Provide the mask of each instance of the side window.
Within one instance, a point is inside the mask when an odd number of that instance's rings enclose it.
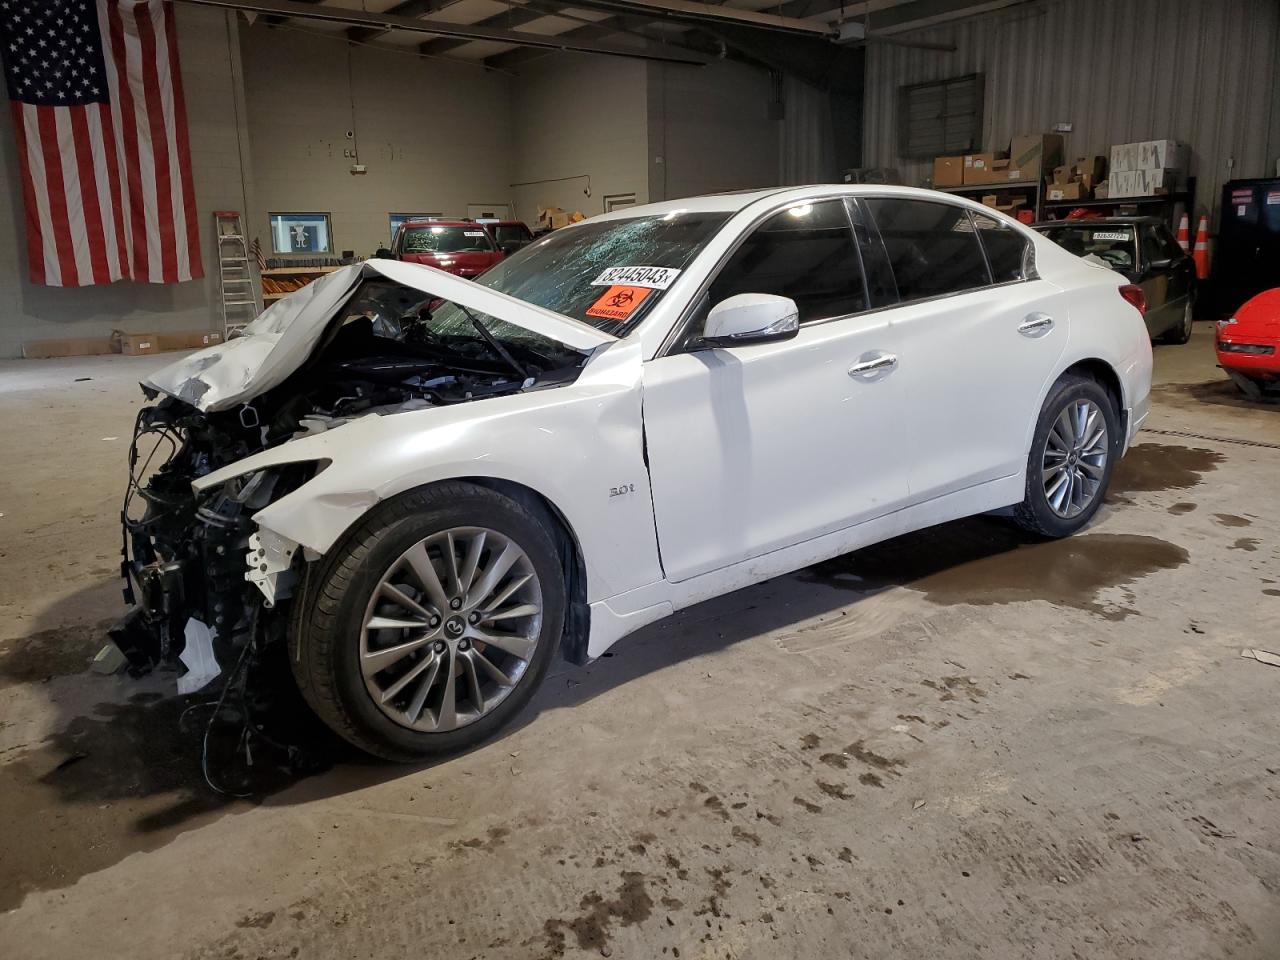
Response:
[[[877,232],[869,227],[869,215],[855,199],[850,198],[846,201],[854,228],[855,238],[859,248],[871,307],[878,308],[897,304],[899,297],[891,266],[883,243]]]
[[[991,281],[984,255],[966,209],[957,206],[930,201],[873,196],[864,201],[876,223],[892,267],[901,301],[905,302],[956,293],[988,285]]]
[[[1171,231],[1165,225],[1161,225],[1156,228],[1157,235],[1161,248],[1163,257],[1170,260],[1179,260],[1183,255],[1183,251]]]
[[[843,202],[838,199],[794,206],[767,219],[746,238],[710,286],[710,305],[740,293],[764,293],[789,297],[797,303],[801,324],[866,310],[867,304],[860,262]]]
[[[1032,244],[1014,228],[994,218],[975,213],[973,219],[989,265],[994,283],[1002,283],[1024,279],[1030,277]]]
[[[1164,259],[1164,254],[1155,229],[1150,225],[1144,225],[1141,229],[1142,256],[1144,264],[1149,264],[1153,261]]]

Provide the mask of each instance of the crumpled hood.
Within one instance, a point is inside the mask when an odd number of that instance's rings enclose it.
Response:
[[[371,260],[334,271],[276,302],[245,328],[242,336],[188,355],[152,374],[142,385],[181,399],[206,412],[225,410],[261,394],[282,382],[311,355],[348,296],[363,278],[379,275],[431,295],[488,314],[586,353],[617,339],[588,325],[425,265],[386,260]]]

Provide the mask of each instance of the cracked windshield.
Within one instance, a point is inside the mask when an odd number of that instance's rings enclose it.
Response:
[[[589,221],[555,232],[498,264],[475,281],[520,299],[585,322],[608,333],[624,337],[649,310],[731,214],[721,212],[676,214],[596,222]]]

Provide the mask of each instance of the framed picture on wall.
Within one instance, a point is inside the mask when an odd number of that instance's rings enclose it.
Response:
[[[331,253],[333,248],[329,213],[324,213],[269,213],[273,252],[278,254]]]

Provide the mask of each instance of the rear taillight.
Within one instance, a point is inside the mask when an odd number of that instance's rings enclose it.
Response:
[[[1134,307],[1144,316],[1147,308],[1147,301],[1144,293],[1139,286],[1132,284],[1127,284],[1119,287],[1119,293],[1124,300]]]

